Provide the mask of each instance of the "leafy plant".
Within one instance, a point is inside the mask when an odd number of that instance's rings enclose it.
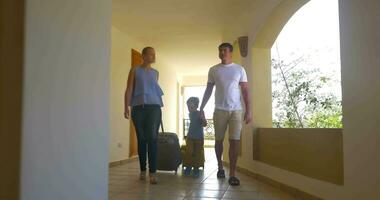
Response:
[[[318,68],[297,67],[301,65],[307,67],[307,58],[302,56],[286,64],[283,60],[272,59],[273,87],[272,96],[273,100],[274,114],[273,126],[280,128],[342,128],[342,115],[341,102],[336,94],[326,89],[328,85],[335,84],[340,84],[339,81],[333,79],[321,73]]]

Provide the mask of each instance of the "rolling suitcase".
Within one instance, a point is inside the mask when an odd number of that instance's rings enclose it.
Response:
[[[204,148],[200,149],[199,151],[200,151],[199,155],[195,156],[195,157],[191,155],[187,152],[187,146],[189,142],[190,141],[186,140],[186,145],[182,145],[181,147],[182,165],[182,170],[184,170],[186,166],[185,165],[196,167],[201,167],[204,169],[205,156],[204,155]]]
[[[162,132],[158,133],[157,144],[157,168],[158,170],[167,171],[175,171],[175,175],[177,172],[179,166],[182,162],[179,141],[177,134],[168,132],[165,132],[163,126],[162,122],[161,121],[161,126]]]

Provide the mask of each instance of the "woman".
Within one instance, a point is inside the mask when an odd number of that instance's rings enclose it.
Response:
[[[149,175],[151,184],[156,184],[157,182],[156,174],[157,164],[157,137],[161,119],[161,107],[163,106],[162,97],[163,93],[158,83],[158,71],[152,68],[152,65],[155,61],[155,50],[151,47],[145,47],[142,51],[143,65],[132,68],[129,73],[126,92],[125,93],[125,118],[129,119],[129,106],[132,106],[131,114],[132,120],[135,126],[138,144],[138,150],[140,165],[140,180],[145,180],[146,174],[146,155],[148,152],[149,166]]]

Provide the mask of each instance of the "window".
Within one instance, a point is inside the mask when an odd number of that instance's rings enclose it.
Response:
[[[271,51],[272,57],[272,89],[273,127],[282,128],[342,128],[342,121],[340,67],[340,50],[339,33],[338,0],[312,0],[304,6],[290,19],[281,32],[274,44]]]

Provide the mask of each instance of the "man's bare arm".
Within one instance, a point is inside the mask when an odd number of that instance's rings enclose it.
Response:
[[[246,124],[250,123],[252,119],[251,112],[250,98],[249,95],[248,82],[240,82],[239,84],[241,88],[243,97],[243,102],[244,100],[246,110],[244,116],[244,120],[246,123]]]
[[[213,83],[207,83],[207,86],[203,96],[202,102],[200,107],[200,111],[203,112],[203,110],[211,96],[213,91],[213,88],[215,84]]]

